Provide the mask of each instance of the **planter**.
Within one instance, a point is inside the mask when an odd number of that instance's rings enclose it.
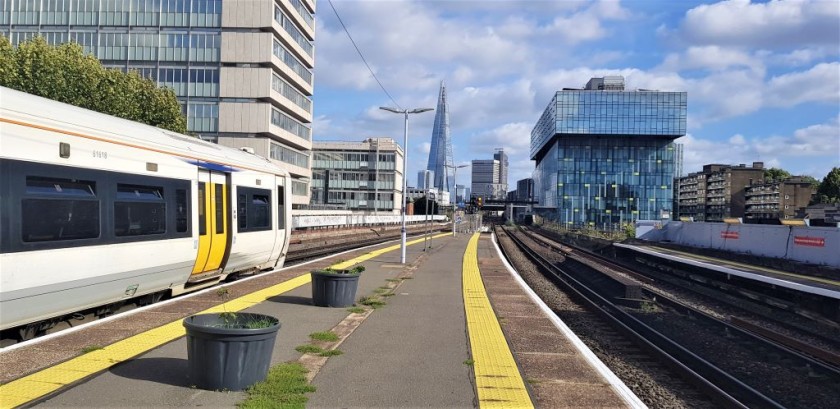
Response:
[[[247,313],[230,314],[201,314],[188,317],[182,322],[186,329],[189,372],[191,381],[199,388],[209,390],[223,390],[236,391],[244,389],[262,380],[267,376],[276,336],[281,324],[276,318],[266,315]]]
[[[344,273],[334,270],[316,270],[311,272],[312,294],[313,304],[317,306],[328,307],[348,307],[354,304],[360,274]]]

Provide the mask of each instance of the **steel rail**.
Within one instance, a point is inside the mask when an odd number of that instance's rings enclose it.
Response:
[[[755,407],[774,408],[784,408],[780,404],[722,370],[716,366],[681,346],[624,311],[619,307],[576,279],[535,252],[514,235],[507,233],[516,246],[546,273],[554,282],[575,295],[590,308],[598,313],[624,334],[659,358],[684,378],[709,395],[711,399],[726,407],[737,408]]]

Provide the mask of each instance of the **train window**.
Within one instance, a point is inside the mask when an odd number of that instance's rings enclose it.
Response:
[[[175,216],[176,224],[176,231],[181,233],[189,231],[189,215],[188,210],[189,208],[187,200],[188,195],[186,189],[176,189],[176,202],[175,200],[176,210]]]
[[[114,233],[117,237],[159,234],[164,234],[166,230],[166,204],[163,197],[163,187],[158,187],[118,184],[116,198],[114,205]]]
[[[222,234],[225,232],[224,225],[224,185],[220,184],[215,184],[215,196],[216,234]]]
[[[206,235],[207,231],[206,208],[206,203],[205,199],[206,191],[206,183],[200,182],[198,186],[198,201],[199,231],[199,235]]]
[[[284,203],[285,193],[283,185],[279,185],[278,188],[278,229],[285,229],[285,213],[284,209],[285,209]]]
[[[244,194],[238,194],[238,226],[240,230],[247,229],[247,196]]]
[[[95,182],[66,179],[39,177],[26,177],[26,191],[27,195],[45,196],[41,198],[27,198],[22,200],[22,215],[21,234],[23,242],[59,241],[98,238],[100,234],[100,205],[95,195],[96,189]]]
[[[271,228],[271,216],[270,212],[271,192],[265,189],[258,189],[246,187],[238,187],[238,195],[237,202],[239,211],[238,215],[239,219],[239,231],[242,232],[267,230]]]
[[[42,194],[68,196],[68,195],[79,196],[86,196],[91,197],[95,196],[95,182],[91,181],[83,181],[67,179],[61,179],[41,177],[26,177],[26,194]]]
[[[270,214],[269,205],[270,201],[268,195],[262,195],[254,194],[251,201],[251,209],[249,223],[251,228],[258,229],[266,229],[270,228]]]

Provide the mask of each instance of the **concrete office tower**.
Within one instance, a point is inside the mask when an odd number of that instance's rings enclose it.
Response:
[[[431,141],[431,147],[428,162],[427,169],[434,172],[434,182],[433,186],[441,190],[450,192],[450,197],[455,198],[454,186],[452,182],[454,166],[452,147],[450,136],[449,116],[445,84],[441,81],[439,96]]]
[[[471,193],[472,197],[482,197],[485,201],[489,199],[504,199],[505,192],[501,189],[498,182],[500,165],[498,160],[494,159],[490,160],[473,160],[471,168],[472,173],[471,182]]]
[[[618,224],[635,220],[659,220],[671,217],[673,205],[673,186],[679,159],[678,149],[673,141],[686,133],[687,94],[683,92],[664,92],[647,90],[625,91],[623,77],[605,77],[591,79],[585,89],[565,89],[556,93],[531,132],[531,159],[536,161],[534,180],[535,212],[569,226],[595,226],[599,228],[614,228]]]
[[[313,146],[314,158],[312,168],[313,175],[312,184],[312,207],[339,208],[360,211],[384,212],[399,215],[401,210],[404,154],[402,147],[390,138],[370,138],[360,142],[334,141],[316,141]]]
[[[292,176],[292,206],[309,203],[312,140],[311,135],[314,55],[314,26],[315,0],[100,0],[20,1],[0,0],[0,34],[7,36],[14,46],[39,34],[52,44],[74,41],[108,67],[135,71],[174,90],[187,116],[188,131],[201,138],[236,148],[251,148],[255,154],[269,158],[289,171]]]
[[[417,183],[416,188],[420,189],[434,188],[434,172],[429,170],[420,170],[417,175]]]
[[[509,165],[508,156],[504,152],[504,148],[498,148],[494,155],[494,159],[499,161],[499,178],[496,183],[500,184],[503,192],[507,192],[508,184],[508,171]]]

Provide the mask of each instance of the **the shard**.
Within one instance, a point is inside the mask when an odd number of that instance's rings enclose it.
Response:
[[[427,169],[434,172],[434,182],[433,186],[443,191],[449,191],[451,199],[455,197],[453,178],[454,164],[450,134],[449,117],[445,83],[441,81],[439,97],[431,140],[431,145]]]

